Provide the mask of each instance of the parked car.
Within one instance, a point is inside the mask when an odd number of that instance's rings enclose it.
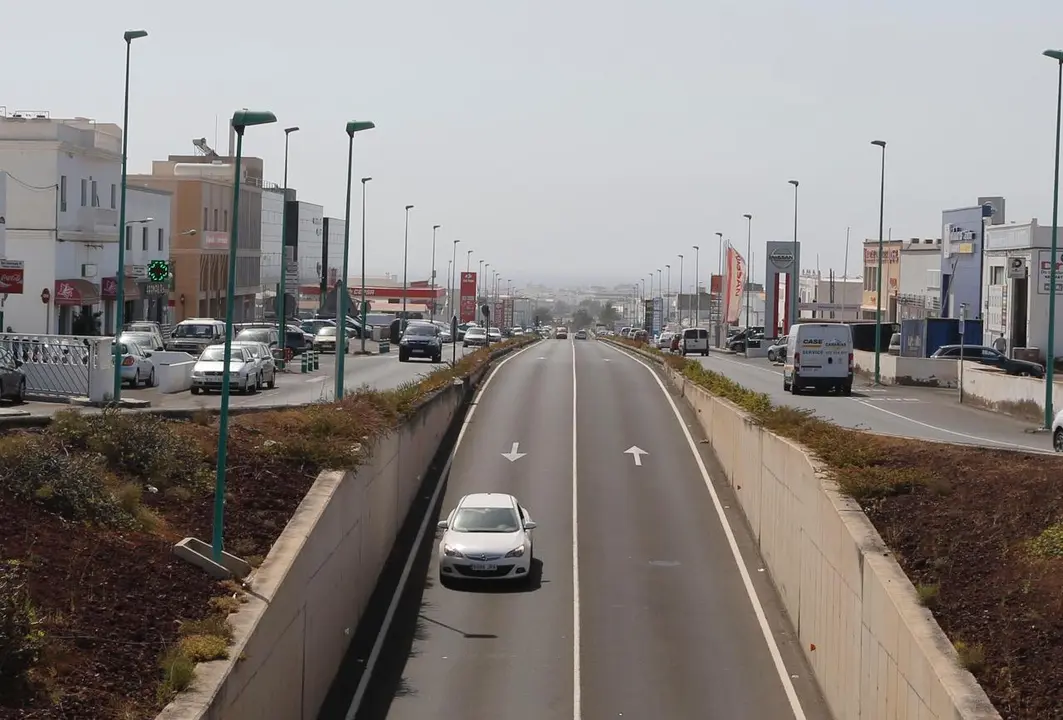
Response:
[[[337,352],[337,346],[338,328],[334,325],[324,325],[319,328],[313,342],[313,348],[321,352]],[[348,342],[344,345],[345,354],[350,352],[350,343]]]
[[[160,325],[152,321],[135,321],[124,324],[123,333],[127,332],[140,334],[145,333],[152,337],[149,343],[139,343],[148,350],[153,351],[160,351],[165,350],[165,341]]]
[[[179,323],[172,332],[171,337],[165,344],[165,350],[180,352],[186,352],[196,357],[208,347],[218,343],[224,341],[226,331],[225,322],[209,318],[189,318]]]
[[[787,354],[787,346],[788,336],[781,338],[777,338],[771,341],[767,351],[767,357],[770,362],[784,362]]]
[[[156,344],[156,339],[153,333],[149,332],[133,331],[124,331],[118,338],[118,343],[129,343],[138,345],[145,350],[152,351],[165,350],[164,346]]]
[[[407,362],[413,357],[427,358],[436,363],[442,362],[442,342],[440,330],[437,326],[431,323],[422,321],[409,321],[401,337],[399,344],[399,362]]]
[[[0,398],[20,403],[24,402],[26,391],[26,378],[21,368],[23,363],[15,355],[11,350],[5,347],[0,347]]]
[[[201,392],[218,391],[222,390],[225,348],[224,344],[215,344],[204,349],[193,368],[191,393],[195,395]],[[249,349],[241,345],[234,345],[231,349],[229,372],[230,389],[236,389],[245,394],[256,393],[258,388],[257,365]]]
[[[143,382],[146,387],[154,387],[156,383],[154,364],[151,359],[152,352],[135,343],[127,342],[120,342],[121,372],[122,381],[129,383],[129,387],[136,388]]]
[[[264,385],[272,390],[276,385],[276,364],[273,352],[273,348],[262,342],[242,341],[233,343],[233,347],[240,345],[249,349],[257,365],[256,373],[260,390]]]
[[[1054,418],[1052,432],[1053,448],[1056,453],[1063,452],[1063,410],[1060,410]]]
[[[901,333],[895,331],[890,338],[888,346],[888,355],[899,356],[901,349]]]
[[[275,327],[249,327],[240,330],[233,340],[240,342],[255,343],[262,343],[271,349],[279,346],[279,335]]]
[[[972,345],[943,345],[929,357],[956,360],[961,359],[961,349],[963,360],[998,368],[1010,375],[1043,378],[1045,373],[1044,366],[1035,362],[1010,358],[994,348],[986,346]]]

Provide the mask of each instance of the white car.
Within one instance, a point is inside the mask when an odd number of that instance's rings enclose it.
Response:
[[[191,393],[195,395],[201,392],[221,391],[223,386],[224,345],[212,345],[205,348],[193,367]],[[230,390],[237,390],[245,394],[256,393],[259,386],[258,365],[249,348],[234,344],[231,349],[229,372]]]
[[[533,555],[532,531],[536,526],[527,512],[512,495],[501,493],[479,493],[463,496],[446,520],[440,521],[437,526],[444,531],[439,544],[439,581],[444,584],[451,579],[530,580]]]
[[[1063,452],[1063,409],[1055,417],[1053,422],[1052,433],[1053,448],[1055,452]]]

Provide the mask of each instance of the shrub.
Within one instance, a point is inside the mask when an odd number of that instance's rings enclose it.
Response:
[[[23,685],[27,682],[27,674],[37,663],[44,645],[45,637],[41,621],[30,599],[21,566],[15,561],[0,562],[0,690]]]

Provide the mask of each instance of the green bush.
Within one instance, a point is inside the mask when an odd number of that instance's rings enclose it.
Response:
[[[27,683],[27,673],[38,663],[45,640],[42,624],[32,603],[25,585],[24,574],[18,561],[0,561],[0,690],[17,688]]]

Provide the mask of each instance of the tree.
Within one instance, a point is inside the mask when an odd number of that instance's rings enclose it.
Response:
[[[594,323],[593,318],[586,309],[581,307],[576,310],[572,318],[572,327],[577,330],[587,328]]]
[[[598,317],[601,313],[603,308],[602,303],[591,298],[587,298],[580,302],[579,307],[587,310],[588,313],[593,317]]]
[[[615,322],[621,319],[619,313],[613,306],[611,302],[606,302],[598,316],[598,322],[610,329],[614,326]]]
[[[539,324],[549,324],[553,322],[552,311],[549,307],[541,306],[536,308],[532,316],[538,319]]]

